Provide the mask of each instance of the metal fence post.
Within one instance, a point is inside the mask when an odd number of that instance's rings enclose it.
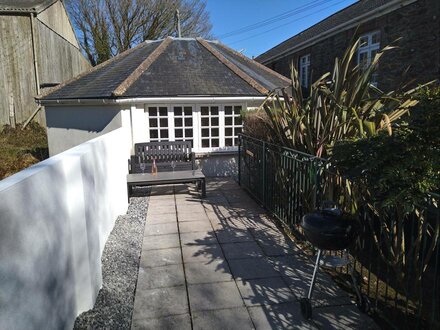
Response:
[[[266,206],[266,167],[266,144],[263,140],[263,151],[262,155],[263,167],[262,172],[263,170],[263,190],[262,201],[264,206]]]
[[[238,183],[241,187],[241,150],[242,140],[242,136],[243,135],[239,134],[238,141],[239,142],[238,145]]]

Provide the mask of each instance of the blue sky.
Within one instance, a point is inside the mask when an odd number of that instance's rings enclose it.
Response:
[[[215,38],[234,49],[241,51],[249,57],[257,56],[281,42],[313,25],[334,13],[356,2],[356,0],[207,0],[207,6],[213,26],[212,32]],[[240,34],[238,30],[264,21],[267,23],[258,24],[255,29],[247,29]],[[234,35],[226,35],[235,31]]]

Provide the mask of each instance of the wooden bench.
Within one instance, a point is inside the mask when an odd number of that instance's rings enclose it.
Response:
[[[130,157],[129,164],[129,173],[127,177],[128,198],[131,195],[133,186],[144,186],[168,184],[179,183],[197,183],[197,189],[201,189],[202,197],[206,196],[206,186],[205,177],[201,170],[196,170],[195,165],[195,156],[192,150],[192,145],[190,141],[176,141],[174,142],[162,142],[140,143],[135,144],[135,154]],[[158,170],[157,174],[151,174],[154,159]],[[140,164],[142,161],[147,165],[143,173],[141,169]],[[170,165],[174,164],[174,168]]]

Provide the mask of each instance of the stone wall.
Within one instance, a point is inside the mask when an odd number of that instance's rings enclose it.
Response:
[[[403,83],[410,83],[410,87],[436,79],[440,79],[440,0],[418,0],[416,2],[374,19],[361,25],[358,29],[354,28],[340,32],[307,48],[272,62],[264,63],[269,67],[286,76],[290,77],[290,64],[293,63],[297,68],[299,58],[304,55],[311,54],[311,68],[312,82],[323,74],[332,70],[335,57],[341,57],[355,34],[358,36],[369,32],[380,31],[381,37],[381,47],[392,44],[399,47],[389,52],[383,58],[378,71],[378,87],[386,91],[395,89]]]

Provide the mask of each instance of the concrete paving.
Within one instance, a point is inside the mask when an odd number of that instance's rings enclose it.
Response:
[[[144,236],[132,321],[132,329],[338,329],[376,329],[374,322],[367,316],[358,311],[352,298],[338,287],[327,275],[321,272],[318,276],[318,282],[314,295],[313,319],[307,322],[302,318],[298,300],[306,294],[314,264],[298,249],[294,243],[277,228],[265,213],[234,181],[225,179],[212,179],[207,182],[207,197],[203,199],[189,186],[181,185],[152,188]]]

